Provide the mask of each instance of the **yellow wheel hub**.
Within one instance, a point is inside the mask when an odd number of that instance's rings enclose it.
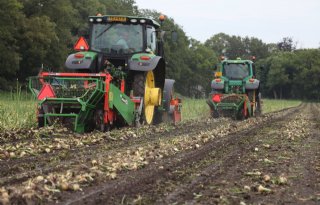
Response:
[[[159,106],[161,103],[161,90],[160,88],[156,88],[155,85],[154,75],[152,71],[148,71],[146,78],[145,85],[144,104],[144,111],[146,122],[147,124],[151,124],[153,119],[154,115],[155,106]]]

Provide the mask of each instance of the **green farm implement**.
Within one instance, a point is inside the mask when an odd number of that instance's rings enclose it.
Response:
[[[65,65],[66,72],[57,73],[49,72],[40,72],[38,76],[29,78],[29,88],[38,100],[37,118],[39,127],[60,123],[80,133],[96,129],[105,131],[114,126],[149,124],[159,123],[163,121],[169,121],[177,122],[181,120],[181,99],[175,98],[173,92],[174,80],[165,79],[166,73],[163,44],[163,35],[164,31],[160,29],[160,24],[153,20],[148,18],[125,16],[99,15],[89,17],[90,33],[88,38],[80,37],[74,47],[77,52],[67,58]],[[160,20],[161,25],[165,17],[161,16]],[[172,32],[172,39],[176,34]]]
[[[215,118],[222,116],[227,117],[232,117],[238,119],[243,119],[252,116],[261,114],[261,95],[259,90],[260,86],[260,81],[255,78],[255,70],[253,61],[249,60],[242,60],[238,58],[237,60],[222,60],[220,64],[217,67],[217,72],[215,72],[215,79],[211,83],[212,92],[210,93],[209,98],[207,102],[211,110],[211,115]]]

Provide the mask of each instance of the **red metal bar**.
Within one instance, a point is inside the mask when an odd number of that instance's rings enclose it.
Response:
[[[139,99],[135,99],[131,98],[132,101],[136,104],[140,104],[141,100]]]
[[[88,81],[86,79],[84,82],[84,88],[87,89],[88,89],[89,85],[88,87]]]
[[[171,99],[170,104],[170,105],[174,106],[173,117],[172,115],[173,119],[174,124],[175,123],[180,122],[182,118],[181,117],[181,112],[180,108],[181,104],[181,99],[177,98],[173,99]]]
[[[120,89],[123,94],[125,90],[125,81],[123,78],[121,81],[121,85]]]
[[[61,73],[47,72],[44,72],[40,73],[41,78],[42,77],[49,76],[54,76],[71,77],[108,77],[106,76],[111,74],[105,73]]]
[[[45,83],[44,79],[43,78],[42,72],[40,73],[39,74],[39,80],[42,85],[46,84]]]
[[[107,73],[108,74],[104,74],[106,75],[105,82],[106,89],[104,101],[104,123],[107,124],[109,122],[113,122],[113,112],[114,111],[110,110],[109,105],[109,95],[110,83],[112,79],[112,76],[111,75]]]

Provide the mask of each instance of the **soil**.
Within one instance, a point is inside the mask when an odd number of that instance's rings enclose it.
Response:
[[[320,204],[320,103],[304,103],[297,107],[288,109],[241,121],[222,118],[218,119],[204,119],[184,122],[177,125],[163,124],[154,126],[116,130],[106,133],[97,132],[83,135],[73,134],[64,129],[22,130],[8,131],[0,134],[0,204],[195,204]]]

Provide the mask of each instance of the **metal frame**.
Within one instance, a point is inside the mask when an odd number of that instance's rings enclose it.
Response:
[[[44,113],[44,126],[48,125],[48,117],[70,117],[75,118],[74,123],[74,131],[81,133],[85,131],[87,123],[88,118],[93,115],[94,110],[98,105],[104,97],[103,103],[104,115],[104,123],[113,122],[113,111],[109,109],[109,92],[110,82],[112,79],[111,75],[107,73],[92,74],[88,73],[58,73],[42,72],[36,77],[31,77],[29,80],[29,88],[32,92],[39,100],[38,107],[40,108],[44,105],[51,106],[55,108],[55,109],[60,108],[60,113]],[[71,97],[72,96],[64,97],[62,93],[57,97],[46,97],[43,99],[39,99],[38,97],[40,93],[35,92],[35,86],[42,86],[48,84],[53,87],[55,85],[50,84],[50,80],[55,79],[57,82],[62,81],[66,82],[71,81],[75,81],[94,82],[94,86],[93,88],[88,88],[86,92],[83,95]],[[78,113],[65,113],[62,111],[66,108],[71,109],[79,109]],[[38,80],[39,85],[34,84],[35,80]],[[66,88],[65,92],[71,92],[69,88]],[[54,92],[58,90],[53,88]],[[91,89],[90,93],[89,89]]]

